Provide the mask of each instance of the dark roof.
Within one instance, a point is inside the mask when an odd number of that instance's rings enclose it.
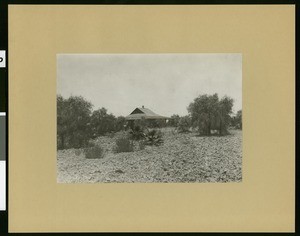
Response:
[[[141,107],[143,108],[136,108],[131,114],[126,117],[124,117],[128,120],[135,120],[144,118],[145,119],[168,119],[168,117],[162,116],[155,113],[149,109],[147,108]]]

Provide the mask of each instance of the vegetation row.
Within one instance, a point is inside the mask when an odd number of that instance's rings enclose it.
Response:
[[[143,120],[136,121],[134,127],[128,127],[124,116],[117,117],[110,113],[104,108],[93,111],[93,104],[80,96],[72,96],[66,99],[59,95],[57,97],[57,145],[58,149],[76,148],[86,148],[85,154],[87,158],[103,157],[104,150],[97,146],[90,146],[90,140],[105,135],[112,135],[117,132],[127,130],[128,136],[117,138],[114,152],[129,152],[134,150],[134,142],[138,141],[140,149],[144,149],[145,145],[161,145],[163,141],[161,130],[152,128],[158,128],[166,126],[175,127],[178,132],[190,132],[192,129],[197,131],[199,135],[203,135],[207,136],[215,134],[222,135],[227,135],[230,127],[242,129],[242,111],[240,110],[234,115],[232,111],[233,103],[233,99],[227,96],[220,99],[217,94],[209,95],[205,94],[197,97],[187,108],[188,114],[187,116],[172,115],[167,123],[159,121],[152,121],[150,124]]]

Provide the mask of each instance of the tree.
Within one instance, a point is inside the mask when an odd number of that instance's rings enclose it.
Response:
[[[92,108],[92,104],[88,101],[86,101],[83,97],[79,96],[72,96],[65,100],[61,95],[57,95],[57,124],[58,146],[59,149],[70,148],[77,148],[86,146],[91,136],[90,121],[90,117]]]
[[[166,120],[162,119],[149,119],[151,120],[147,120],[146,125],[147,127],[152,128],[160,128],[165,127],[167,123],[166,124]]]
[[[242,110],[238,110],[240,111],[237,111],[236,115],[232,117],[232,120],[231,125],[237,129],[242,129]]]
[[[93,133],[93,137],[101,136],[106,134],[107,133],[115,131],[116,117],[112,114],[108,114],[106,108],[102,108],[97,110],[96,110],[92,113],[91,118],[91,125]]]
[[[217,94],[211,95],[204,94],[206,95],[201,95],[194,99],[194,103],[193,101],[188,107],[188,111],[191,116],[193,126],[198,128],[198,132],[203,135],[210,135],[211,133],[212,125],[216,123],[217,118],[218,114],[218,107],[219,99]]]
[[[177,127],[179,123],[180,117],[179,115],[175,114],[171,116],[169,121],[168,124],[169,126],[173,127]]]
[[[187,115],[187,116],[180,117],[178,124],[177,129],[179,132],[189,132],[191,125],[191,117]]]
[[[64,149],[65,147],[66,138],[68,131],[68,127],[67,122],[68,118],[66,112],[65,113],[66,102],[64,98],[60,95],[58,95],[57,98],[57,143],[58,149]]]
[[[228,126],[230,123],[232,111],[233,103],[233,99],[227,96],[224,96],[220,101],[218,105],[218,113],[217,119],[219,124],[218,126],[220,136],[228,133]]]
[[[126,124],[126,120],[125,117],[121,116],[118,116],[115,121],[115,129],[113,129],[117,132],[120,131],[124,129]]]
[[[193,127],[197,127],[199,134],[204,135],[210,135],[212,129],[218,129],[220,135],[226,134],[227,132],[228,125],[230,121],[230,114],[232,113],[233,99],[225,96],[220,101],[217,94],[209,95],[205,94],[197,97],[188,107],[188,111],[191,117]]]
[[[237,128],[242,129],[242,110],[239,110],[237,113],[236,117],[237,123]]]

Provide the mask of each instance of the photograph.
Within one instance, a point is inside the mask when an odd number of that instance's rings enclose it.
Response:
[[[57,134],[57,183],[219,183],[242,182],[242,71],[242,53],[171,53],[131,54],[56,54],[57,72],[57,94],[56,98]]]

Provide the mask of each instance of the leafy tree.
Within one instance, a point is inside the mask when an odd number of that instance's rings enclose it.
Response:
[[[206,94],[204,95],[200,95],[199,97],[195,98],[193,102],[188,106],[188,111],[191,116],[193,126],[198,128],[199,133],[205,135],[209,135],[211,134],[212,124],[216,124],[217,120],[218,112],[218,105],[219,99],[217,94],[212,95],[208,95]]]
[[[57,98],[57,143],[58,149],[64,149],[66,141],[68,128],[67,123],[67,115],[65,112],[64,108],[66,103],[64,99],[61,95],[58,95]]]
[[[237,128],[242,129],[242,110],[239,110],[237,113],[236,117],[237,121]]]
[[[242,129],[242,110],[239,110],[236,115],[232,117],[232,120],[231,125],[236,128],[238,129]]]
[[[106,134],[106,133],[115,131],[116,119],[116,117],[112,114],[108,114],[106,108],[103,108],[96,110],[92,113],[91,118],[91,125],[93,133],[93,137],[101,136]]]
[[[163,119],[149,119],[151,120],[146,120],[146,126],[150,128],[161,128],[166,126],[166,121]]]
[[[233,100],[233,99],[227,96],[224,96],[220,101],[218,107],[218,114],[217,119],[219,123],[218,127],[220,136],[228,133],[228,131],[227,129],[231,119],[230,115],[232,114]]]
[[[126,121],[125,117],[121,116],[118,116],[115,120],[115,126],[114,130],[117,132],[123,130],[125,128],[126,122]]]
[[[180,117],[178,124],[177,129],[179,132],[189,132],[189,130],[191,126],[191,117],[189,116],[182,116],[184,117]]]
[[[57,125],[58,147],[59,149],[70,148],[77,148],[86,146],[91,136],[90,123],[90,116],[92,108],[92,104],[80,96],[72,96],[65,100],[61,95],[57,95]]]
[[[143,129],[147,129],[149,121],[144,118],[140,119],[139,119],[131,121],[131,125],[132,124],[130,128],[133,129],[135,129],[133,128],[139,126],[139,128],[145,130]]]
[[[179,115],[175,114],[171,116],[169,120],[168,125],[172,127],[177,127],[179,123],[180,117]]]
[[[225,96],[220,101],[217,94],[209,95],[205,94],[197,97],[188,107],[188,111],[191,116],[193,126],[198,128],[198,132],[202,135],[210,135],[213,128],[219,130],[219,134],[222,135],[227,133],[227,129],[230,122],[230,114],[232,113],[233,99]]]

